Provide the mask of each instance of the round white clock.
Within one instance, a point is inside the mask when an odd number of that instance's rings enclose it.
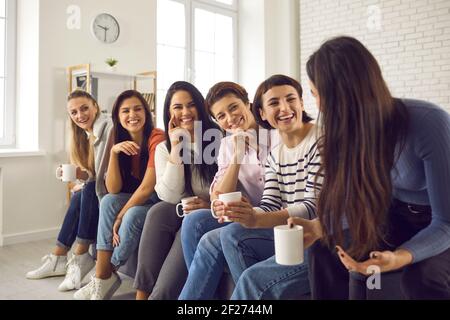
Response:
[[[105,13],[101,13],[95,17],[92,23],[92,32],[95,37],[100,41],[104,43],[111,43],[115,42],[118,38],[120,33],[120,27],[118,22],[112,15]]]

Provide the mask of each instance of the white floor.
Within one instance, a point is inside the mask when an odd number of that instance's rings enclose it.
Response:
[[[54,239],[26,243],[0,247],[0,300],[71,300],[74,292],[58,292],[57,287],[62,282],[63,277],[48,278],[40,280],[29,280],[24,277],[27,272],[40,266],[40,261],[43,256],[51,252],[54,245]],[[133,280],[125,275],[121,275],[122,280],[122,284],[118,291],[114,295],[113,299],[122,299],[127,300],[134,299],[136,291],[132,288]],[[84,280],[86,282],[91,278],[89,273]]]

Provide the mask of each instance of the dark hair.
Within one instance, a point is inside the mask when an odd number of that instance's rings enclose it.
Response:
[[[403,141],[407,128],[408,118],[405,106],[398,100],[393,98],[382,76],[381,69],[372,54],[356,39],[349,37],[338,37],[325,42],[308,60],[306,66],[308,76],[317,89],[320,100],[320,112],[319,117],[323,117],[324,134],[319,141],[319,147],[322,163],[319,171],[324,177],[317,205],[317,212],[323,227],[326,243],[330,246],[343,243],[342,221],[345,215],[348,223],[351,239],[349,253],[360,259],[365,257],[370,251],[379,249],[380,242],[384,241],[386,216],[390,205],[392,193],[391,172],[395,159],[394,155],[397,142]]]
[[[274,129],[269,123],[261,118],[260,111],[263,107],[263,103],[262,98],[265,93],[273,87],[286,85],[291,86],[296,90],[301,100],[303,91],[301,86],[299,82],[292,78],[285,75],[273,75],[261,83],[258,87],[256,91],[252,106],[252,112],[254,116],[257,123],[264,128],[269,129]],[[303,109],[302,114],[302,122],[307,123],[313,120]]]
[[[177,81],[171,85],[167,92],[164,103],[163,119],[165,128],[166,144],[169,154],[171,151],[171,145],[169,135],[169,130],[168,125],[171,117],[170,114],[170,106],[173,95],[179,91],[184,91],[189,93],[193,100],[198,115],[198,119],[202,124],[202,136],[198,137],[202,142],[202,151],[211,143],[219,143],[219,141],[214,141],[210,142],[203,140],[203,133],[209,129],[216,129],[221,131],[208,115],[205,110],[205,101],[199,90],[193,85],[184,81]],[[217,171],[217,166],[216,162],[209,165],[201,161],[201,164],[184,164],[185,192],[188,194],[193,195],[191,180],[192,178],[192,169],[195,169],[200,176],[204,186],[209,185],[212,181],[214,176]],[[217,155],[213,155],[216,159]]]
[[[248,104],[249,100],[247,91],[243,87],[236,83],[232,82],[220,82],[211,87],[206,97],[205,107],[207,111],[211,116],[215,118],[211,111],[211,107],[218,101],[224,97],[230,94],[234,95],[237,98],[244,102],[244,104]]]
[[[154,127],[153,124],[149,106],[147,102],[144,98],[141,93],[135,90],[126,90],[119,95],[114,103],[112,111],[112,120],[114,125],[113,129],[114,133],[114,143],[116,144],[123,141],[132,140],[131,136],[127,130],[121,125],[119,118],[119,111],[124,101],[130,98],[137,98],[143,106],[145,114],[145,121],[143,129],[143,137],[140,150],[140,169],[139,171],[141,179],[144,175],[147,168],[147,163],[149,158],[148,149],[148,140]],[[131,157],[126,155],[122,151],[119,155],[119,163],[122,179],[127,181],[131,176]]]

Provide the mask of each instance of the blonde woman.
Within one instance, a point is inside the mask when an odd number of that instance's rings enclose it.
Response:
[[[76,166],[76,177],[80,182],[74,186],[70,203],[60,231],[53,252],[42,258],[43,264],[37,269],[29,272],[25,275],[29,279],[41,279],[54,276],[65,276],[64,280],[58,288],[61,292],[80,288],[81,282],[85,275],[91,270],[95,263],[88,251],[89,245],[96,241],[99,212],[99,201],[107,192],[105,187],[104,178],[108,157],[104,161],[105,150],[112,126],[112,120],[105,115],[101,114],[99,106],[95,99],[88,92],[77,90],[69,94],[67,106],[71,126],[70,153],[71,163]],[[76,241],[71,260],[67,261],[67,253]]]

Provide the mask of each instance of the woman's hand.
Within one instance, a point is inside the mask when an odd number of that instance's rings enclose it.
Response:
[[[395,251],[374,251],[370,253],[368,260],[361,262],[356,261],[343,250],[341,246],[336,246],[339,258],[344,265],[349,271],[354,271],[366,275],[370,275],[374,273],[374,271],[371,267],[375,266],[378,267],[380,272],[386,272],[396,270],[401,268],[411,263],[413,258],[410,252],[403,249],[399,249]]]
[[[207,201],[206,201],[199,197],[196,198],[196,199],[190,202],[186,205],[184,206],[183,211],[186,214],[188,214],[193,211],[199,209],[205,209],[205,208],[209,209],[210,207],[210,203]]]
[[[229,202],[228,204],[224,205],[224,209],[228,217],[231,221],[240,223],[242,225],[247,228],[254,228],[258,227],[257,212],[253,208],[249,200],[244,197],[243,196],[241,201],[233,202]]]
[[[124,141],[114,145],[111,149],[112,154],[116,154],[116,155],[122,152],[129,156],[135,155],[139,154],[140,148],[138,144],[133,141]]]
[[[169,132],[169,137],[171,144],[173,150],[175,148],[174,147],[180,143],[180,137],[182,137],[189,136],[189,132],[185,129],[179,127],[180,125],[178,121],[174,115],[173,114],[168,124]]]
[[[245,154],[248,150],[249,140],[249,134],[244,131],[245,130],[239,129],[233,134],[233,152],[232,159],[233,159],[232,163],[237,164],[242,164]]]
[[[84,184],[80,184],[78,183],[76,184],[75,184],[71,190],[71,192],[75,193],[76,192],[82,190],[84,186],[82,185]]]
[[[117,217],[114,223],[113,228],[113,246],[115,247],[119,246],[120,242],[120,238],[118,233],[119,231],[120,226],[122,221],[122,218]]]
[[[298,217],[291,217],[286,221],[290,225],[299,225],[303,227],[304,248],[307,248],[313,244],[314,242],[323,237],[322,228],[319,219],[315,219],[311,220],[305,219]]]

